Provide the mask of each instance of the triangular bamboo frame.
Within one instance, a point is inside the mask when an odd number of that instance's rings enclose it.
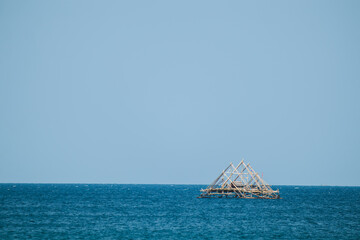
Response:
[[[259,176],[249,164],[246,165],[243,160],[235,167],[232,163],[221,173],[219,177],[215,179],[213,183],[209,185],[206,189],[201,189],[201,194],[198,198],[224,197],[247,198],[280,199],[279,190],[274,190]]]

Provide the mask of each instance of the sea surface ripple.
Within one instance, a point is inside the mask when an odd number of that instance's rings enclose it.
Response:
[[[320,187],[298,186],[273,186],[279,188],[282,199],[274,200],[248,199],[197,199],[200,189],[207,186],[195,185],[151,185],[81,184],[0,184],[0,239],[360,239],[360,187]]]

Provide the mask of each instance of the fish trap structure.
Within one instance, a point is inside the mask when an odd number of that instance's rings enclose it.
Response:
[[[224,197],[241,198],[256,199],[254,198],[267,199],[279,199],[280,197],[278,189],[274,190],[259,176],[249,164],[246,165],[243,160],[235,167],[232,162],[220,175],[216,180],[205,189],[201,189],[201,195],[197,198],[220,198]]]

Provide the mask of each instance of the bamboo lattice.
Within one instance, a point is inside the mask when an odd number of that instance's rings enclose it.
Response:
[[[259,176],[249,164],[246,165],[243,160],[235,167],[232,163],[221,173],[219,177],[215,179],[213,183],[209,185],[206,189],[201,189],[201,193],[198,198],[226,197],[243,198],[251,198],[274,199],[279,199],[280,197],[278,189],[274,190]]]

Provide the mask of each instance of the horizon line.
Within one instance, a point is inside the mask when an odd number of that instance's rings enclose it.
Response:
[[[78,183],[74,182],[67,182],[69,183],[64,182],[60,182],[56,183],[52,182],[6,182],[0,182],[0,184],[44,184],[44,185],[48,184],[59,185],[63,184],[76,185],[76,184],[81,185],[200,185],[205,186],[203,185],[208,185],[210,184],[192,183],[92,183],[86,183],[82,182]],[[310,186],[319,187],[360,187],[360,185],[328,185],[324,184],[318,185],[309,185],[289,184],[268,184],[271,186],[307,186],[312,187]]]

